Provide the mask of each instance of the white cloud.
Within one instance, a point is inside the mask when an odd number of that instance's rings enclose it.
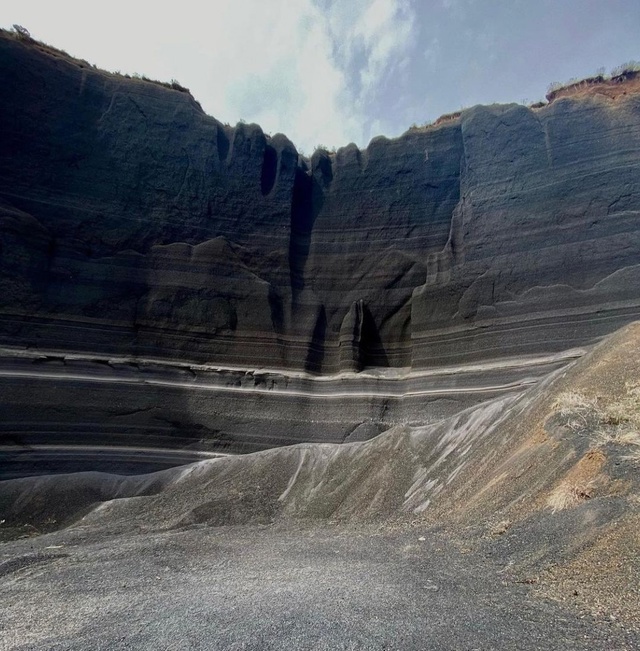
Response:
[[[266,132],[283,132],[308,153],[317,145],[338,146],[354,141],[363,146],[376,115],[369,115],[370,105],[386,75],[405,60],[413,38],[414,16],[408,0],[325,0],[323,9],[317,0],[218,0],[205,4],[198,0],[186,0],[162,6],[148,1],[112,0],[99,14],[83,0],[6,0],[3,13],[9,22],[25,25],[33,36],[107,69],[139,73],[163,80],[177,79],[190,89],[206,111],[222,121],[234,123],[241,119],[260,123]]]
[[[436,70],[438,66],[441,55],[441,48],[439,39],[435,37],[431,39],[431,40],[428,46],[423,53],[426,65],[429,66],[430,70]]]
[[[394,72],[406,76],[417,37],[417,20],[411,3],[407,0],[352,0],[348,3],[332,0],[327,11],[330,32],[334,43],[334,57],[341,69],[347,72],[349,80],[347,91],[351,107],[362,119],[363,137],[357,144],[366,144],[365,140],[379,134],[383,125],[389,126],[383,113],[394,98],[385,96],[384,83]]]
[[[411,45],[415,20],[409,5],[392,0],[373,0],[363,13],[362,18],[356,25],[354,32],[355,37],[362,39],[367,57],[367,62],[361,73],[362,86],[365,93],[371,93],[387,70],[400,60]]]
[[[352,0],[348,3],[336,1],[329,7],[328,18],[332,36],[338,47],[338,60],[345,69],[356,69],[359,77],[360,85],[359,96],[363,99],[369,94],[375,92],[376,86],[386,74],[402,63],[413,46],[416,35],[416,18],[410,2],[403,0]]]
[[[259,123],[268,132],[284,132],[302,149],[310,153],[317,144],[341,144],[360,135],[358,119],[341,100],[347,80],[344,74],[334,63],[331,56],[331,42],[324,17],[310,0],[291,3],[286,0],[272,0],[268,3],[252,0],[237,0],[224,6],[225,13],[211,31],[215,46],[206,52],[206,62],[209,84],[200,94],[203,105],[210,113],[232,122],[241,118]]]

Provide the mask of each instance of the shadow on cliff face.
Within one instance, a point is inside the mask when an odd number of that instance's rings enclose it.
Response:
[[[293,192],[291,212],[291,226],[289,252],[290,279],[292,292],[292,300],[295,307],[301,290],[304,288],[304,271],[310,248],[312,230],[316,219],[323,205],[323,191],[318,180],[303,169],[298,169],[296,173]]]
[[[289,251],[289,265],[292,301],[292,328],[295,334],[308,339],[307,352],[304,364],[305,370],[318,373],[331,369],[339,370],[338,331],[333,332],[329,326],[329,319],[325,307],[305,281],[305,268],[310,251],[315,222],[323,207],[325,192],[333,181],[332,159],[326,151],[317,150],[310,161],[311,169],[298,168],[294,185],[291,212],[291,227]],[[355,369],[360,370],[366,367],[389,367],[389,360],[371,310],[365,306],[362,312],[358,332],[358,341],[353,343]],[[309,326],[311,313],[315,313],[310,342],[306,331],[297,329],[303,324]]]
[[[300,291],[305,288],[305,279],[304,275],[306,262],[310,251],[311,237],[315,222],[323,207],[325,190],[329,187],[333,179],[332,162],[328,152],[318,149],[313,155],[310,162],[310,169],[298,167],[295,177],[292,198],[289,261],[293,304],[295,308]]]
[[[326,310],[323,304],[319,307],[307,353],[304,366],[305,370],[314,373],[320,373],[327,371],[345,370],[358,372],[368,368],[383,367],[389,367],[390,363],[378,328],[369,308],[360,300],[357,321],[352,326],[351,331],[344,335],[341,328],[338,347],[334,346],[332,341],[328,341],[329,330]]]
[[[261,191],[263,196],[268,195],[272,190],[276,182],[278,167],[278,156],[275,148],[267,144],[265,147],[264,158],[261,173]]]
[[[304,370],[315,373],[322,373],[328,333],[328,322],[325,308],[313,291],[305,287],[305,268],[310,251],[312,234],[315,222],[324,202],[324,190],[318,177],[313,172],[313,167],[316,162],[318,151],[311,160],[312,169],[298,168],[296,172],[292,197],[289,251],[289,269],[291,293],[291,334],[304,339],[307,350],[304,359]]]
[[[309,372],[318,373],[322,371],[325,354],[325,348],[327,332],[327,321],[325,307],[321,306],[313,331],[310,343],[308,345],[307,355],[305,361],[305,370]]]
[[[368,307],[364,304],[363,309],[363,317],[360,360],[362,368],[373,367],[389,367],[390,365],[383,342],[380,336],[379,330]]]

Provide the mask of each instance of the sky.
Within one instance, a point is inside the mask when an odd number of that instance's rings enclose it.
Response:
[[[534,102],[543,99],[550,83],[588,76],[640,58],[640,0],[182,0],[166,4],[144,0],[113,0],[101,4],[75,0],[2,0],[0,26],[23,25],[36,38],[109,71],[141,74],[164,81],[175,79],[188,88],[207,113],[226,123],[257,122],[267,134],[285,133],[301,151],[310,154],[319,146],[334,148],[354,142],[362,148],[377,134],[395,138],[414,124],[426,124],[444,114],[481,103]]]

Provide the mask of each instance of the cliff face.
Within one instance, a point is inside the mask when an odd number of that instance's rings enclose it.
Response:
[[[227,126],[204,114],[190,94],[145,81],[108,74],[35,42],[0,34],[0,256],[0,386],[4,415],[0,433],[19,444],[76,443],[77,431],[100,445],[127,437],[127,444],[181,447],[192,445],[247,450],[308,440],[347,441],[367,438],[397,423],[430,422],[497,394],[518,389],[576,356],[570,349],[590,343],[640,315],[640,96],[637,80],[586,88],[535,110],[517,105],[477,106],[431,128],[411,130],[398,139],[375,138],[364,151],[352,145],[303,160],[285,135],[266,136],[257,125]]]
[[[438,128],[412,131],[395,140],[376,138],[364,152],[351,145],[333,154],[318,151],[307,163],[285,136],[266,137],[257,125],[226,126],[205,115],[190,95],[148,82],[110,75],[36,45],[0,37],[1,124],[0,159],[0,224],[2,243],[0,334],[3,344],[200,361],[236,366],[297,368],[323,372],[377,366],[427,367],[483,358],[563,349],[592,339],[639,314],[640,96],[563,98],[536,111],[517,105],[476,107]]]
[[[0,31],[0,564],[3,639],[13,648],[120,648],[125,634],[137,648],[163,648],[170,635],[207,648],[398,648],[511,648],[516,647],[638,649],[639,603],[640,324],[629,325],[585,354],[584,347],[640,315],[640,78],[565,91],[537,111],[516,105],[479,107],[393,140],[378,137],[363,152],[353,145],[304,160],[284,135],[268,137],[255,125],[226,126],[205,115],[189,93],[106,73],[32,41],[22,41]]]

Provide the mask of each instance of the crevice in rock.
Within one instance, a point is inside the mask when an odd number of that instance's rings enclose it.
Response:
[[[261,174],[261,191],[263,196],[270,194],[275,184],[277,175],[278,161],[278,156],[276,150],[270,145],[266,145],[265,149]]]
[[[327,328],[327,320],[325,308],[321,306],[319,312],[314,328],[311,340],[309,345],[305,362],[305,370],[310,372],[321,373],[325,354],[325,347]]]
[[[389,367],[389,361],[378,328],[372,315],[366,304],[363,304],[362,313],[362,325],[360,347],[360,360],[363,368],[370,367]]]
[[[219,160],[222,162],[226,161],[229,153],[230,144],[229,139],[223,127],[220,125],[217,129],[216,137]]]
[[[344,318],[340,329],[339,358],[340,370],[348,370],[357,372],[366,367],[389,367],[389,361],[373,316],[362,299],[353,302]]]
[[[360,371],[362,367],[361,352],[361,346],[363,322],[363,301],[359,300],[352,303],[341,324],[339,344],[339,360],[340,370],[355,371]]]

